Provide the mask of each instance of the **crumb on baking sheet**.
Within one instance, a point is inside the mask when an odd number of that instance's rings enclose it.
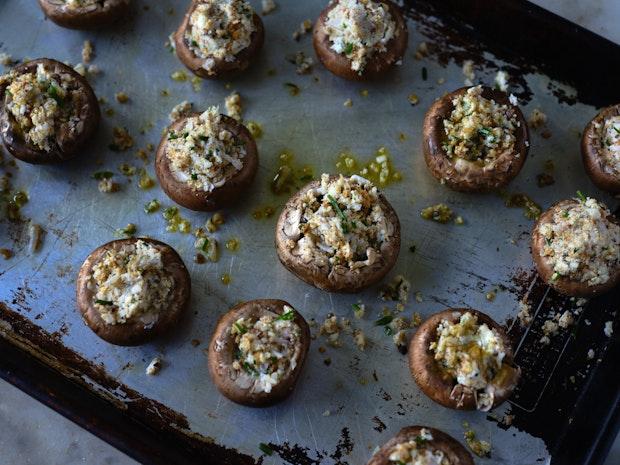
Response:
[[[486,441],[477,439],[476,434],[470,427],[468,423],[464,423],[463,425],[465,429],[464,434],[464,438],[467,444],[473,453],[480,457],[490,457],[491,449],[491,444]]]
[[[104,178],[98,181],[98,188],[99,192],[104,193],[113,193],[119,191],[120,187],[118,183],[112,181],[112,179],[108,178]]]
[[[116,126],[112,128],[113,136],[113,142],[109,146],[110,150],[115,151],[123,151],[127,150],[132,147],[133,147],[134,143],[133,137],[129,133],[127,129],[123,127]]]
[[[606,321],[604,327],[604,332],[605,336],[610,337],[613,335],[613,322],[611,321]]]
[[[296,66],[296,73],[300,75],[308,74],[312,72],[312,69],[314,62],[313,58],[308,56],[302,51],[299,51],[292,55],[287,55],[286,59],[288,61]]]
[[[397,275],[388,283],[382,286],[379,292],[379,299],[386,301],[396,301],[403,304],[407,303],[411,286],[411,282],[402,275]]]
[[[509,76],[507,72],[499,69],[494,79],[495,87],[501,91],[506,92],[508,89],[508,82]]]
[[[465,76],[464,84],[467,86],[472,86],[475,78],[474,62],[471,60],[466,60],[463,62],[462,71],[464,78]]]
[[[87,64],[91,62],[95,55],[93,43],[89,40],[85,40],[83,44],[81,55],[82,57],[82,61]]]
[[[345,100],[343,104],[344,107],[351,108],[353,106],[353,102],[351,98],[349,98]]]
[[[183,82],[187,81],[188,77],[186,72],[184,71],[186,70],[177,70],[170,75],[171,79],[178,82]]]
[[[10,249],[6,248],[0,248],[0,255],[5,259],[3,260],[8,260],[14,256],[14,252]]]
[[[152,359],[152,360],[149,364],[146,369],[146,374],[150,376],[152,376],[157,375],[160,371],[162,367],[162,360],[160,357],[156,357]]]
[[[14,61],[11,55],[5,52],[1,52],[3,53],[0,53],[0,64],[4,66],[9,66],[13,65]]]
[[[531,311],[532,310],[531,305],[523,301],[519,301],[519,307],[518,318],[521,326],[528,326],[532,322],[532,318]]]
[[[261,3],[262,11],[262,15],[267,15],[271,13],[275,10],[276,10],[278,6],[274,0],[262,0]]]
[[[305,19],[300,25],[297,30],[293,32],[292,37],[294,40],[298,41],[302,38],[301,37],[310,32],[313,26],[313,22],[309,19]]]
[[[31,253],[36,253],[41,248],[45,231],[39,224],[30,221],[28,226],[29,240],[29,249]]]
[[[420,60],[425,57],[428,56],[429,52],[428,44],[425,42],[420,42],[415,52],[414,57],[416,60]]]
[[[116,93],[115,94],[115,98],[118,103],[124,104],[130,101],[129,97],[125,92],[121,91]]]
[[[234,91],[225,98],[225,104],[227,115],[236,120],[239,121],[242,119],[242,102],[240,94],[238,92]]]
[[[546,125],[548,119],[546,114],[542,112],[539,108],[535,108],[531,113],[528,119],[528,124],[530,128],[537,129],[545,125]]]

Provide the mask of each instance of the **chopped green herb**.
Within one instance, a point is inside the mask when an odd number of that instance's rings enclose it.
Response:
[[[114,305],[112,301],[96,299],[95,302],[96,304],[108,306]]]
[[[619,135],[620,133],[620,129],[614,126],[613,127],[614,131],[616,131]]]
[[[243,325],[240,324],[236,322],[235,321],[234,326],[240,334],[244,335],[247,331],[247,328]]]
[[[386,335],[391,336],[394,334],[394,330],[388,325],[385,325],[384,327],[384,331]]]
[[[254,376],[257,376],[258,374],[257,370],[249,363],[244,361],[242,365],[244,370],[248,373]]]
[[[348,224],[348,220],[346,216],[339,206],[336,200],[329,193],[327,196],[329,202],[336,212],[341,219],[341,226],[343,233],[347,234],[349,231]]]
[[[59,91],[57,87],[52,83],[49,87],[47,92],[49,96],[57,102],[57,104],[61,106],[63,104],[63,100],[59,93]]]
[[[132,223],[128,223],[125,228],[117,229],[116,232],[119,235],[133,236],[136,233],[137,229],[136,225]]]
[[[392,322],[393,318],[393,316],[391,315],[385,315],[377,320],[376,319],[375,325],[378,326],[383,326],[387,325]]]
[[[296,84],[289,82],[288,82],[284,84],[285,86],[288,90],[290,95],[292,96],[296,96],[300,93],[300,89]]]
[[[100,180],[107,179],[111,178],[114,174],[113,172],[107,171],[98,171],[100,172],[95,172],[92,176],[93,179]]]
[[[173,140],[178,138],[179,137],[174,131],[170,131],[168,135],[168,140]]]
[[[351,43],[346,43],[343,51],[345,55],[350,55],[353,51],[354,45]]]
[[[274,451],[272,450],[270,446],[264,443],[260,443],[259,445],[259,449],[264,453],[269,456],[271,456],[272,455]]]
[[[193,180],[197,180],[198,178],[198,174],[194,173],[191,174],[191,179]]]
[[[562,214],[562,215],[564,218],[568,218],[569,216],[569,212],[568,210],[564,210]]]
[[[289,321],[293,319],[294,317],[294,311],[287,309],[286,311],[279,316],[276,320],[287,321]]]
[[[417,435],[414,440],[415,442],[417,447],[419,447],[424,445],[427,443],[427,439],[423,438],[424,437]]]
[[[144,209],[145,213],[153,213],[159,209],[160,208],[160,204],[158,200],[154,199],[144,205]]]
[[[165,209],[163,213],[163,217],[167,220],[171,220],[172,219],[176,216],[178,212],[178,208],[176,207],[169,207]]]
[[[198,43],[194,40],[193,41],[192,39],[191,44],[193,47],[198,47]]]
[[[587,201],[587,196],[581,191],[579,189],[576,193],[580,201],[585,202]]]

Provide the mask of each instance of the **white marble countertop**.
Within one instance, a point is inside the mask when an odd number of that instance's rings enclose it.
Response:
[[[130,465],[136,462],[99,439],[4,381],[0,379],[0,465],[71,465],[78,464],[101,465]],[[620,0],[530,0],[535,3],[579,24],[615,42],[620,44]],[[620,436],[613,446],[605,465],[615,465],[620,463]]]

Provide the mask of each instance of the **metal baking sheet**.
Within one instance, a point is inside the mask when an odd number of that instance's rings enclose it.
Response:
[[[79,160],[60,166],[9,165],[7,154],[1,171],[12,173],[12,186],[27,191],[31,200],[21,212],[47,231],[41,251],[29,252],[25,224],[0,221],[0,245],[16,252],[12,259],[0,262],[0,301],[6,304],[0,316],[0,335],[37,353],[44,361],[86,384],[100,396],[129,411],[136,403],[184,436],[234,449],[246,457],[260,457],[259,443],[269,444],[275,452],[261,463],[343,464],[364,463],[375,449],[407,424],[436,426],[462,441],[465,421],[481,439],[492,442],[491,464],[549,463],[551,455],[543,440],[516,427],[500,427],[480,412],[454,412],[432,403],[420,392],[410,376],[406,359],[374,321],[386,303],[378,299],[378,286],[354,297],[318,291],[294,278],[278,262],[272,242],[276,216],[258,221],[251,214],[267,204],[279,210],[287,198],[272,195],[269,188],[281,151],[293,152],[297,163],[312,165],[316,174],[334,171],[339,152],[349,151],[366,161],[381,147],[387,148],[404,179],[384,189],[402,223],[403,245],[397,265],[388,279],[400,273],[412,282],[412,293],[403,315],[410,317],[414,311],[425,317],[448,306],[470,306],[484,311],[502,323],[515,320],[520,294],[514,278],[532,268],[528,238],[532,224],[519,208],[506,209],[500,195],[463,195],[440,186],[427,172],[421,152],[421,128],[424,112],[435,98],[465,84],[459,60],[446,62],[440,49],[419,61],[413,56],[422,41],[443,46],[436,33],[442,21],[413,12],[409,21],[409,50],[401,67],[381,83],[349,83],[333,76],[317,64],[310,75],[299,76],[286,57],[300,50],[313,57],[310,34],[296,41],[290,37],[304,19],[315,19],[326,2],[317,0],[298,2],[280,0],[278,10],[264,18],[268,40],[257,64],[241,77],[225,82],[203,82],[197,92],[189,82],[174,81],[170,75],[185,68],[164,46],[168,35],[177,27],[188,1],[137,2],[135,19],[113,31],[83,32],[64,30],[45,20],[32,2],[6,0],[0,4],[0,50],[20,59],[49,57],[78,64],[83,40],[93,40],[101,74],[90,78],[97,95],[105,98],[115,115],[105,116],[96,139]],[[198,109],[221,105],[232,90],[237,90],[244,100],[244,119],[261,123],[264,133],[258,141],[260,164],[258,178],[244,201],[224,213],[227,221],[218,234],[221,244],[234,237],[241,241],[238,252],[223,251],[219,263],[195,265],[192,235],[168,232],[161,211],[147,216],[142,206],[155,197],[166,207],[174,205],[158,187],[145,191],[117,171],[121,162],[143,167],[154,177],[152,152],[145,166],[135,155],[137,150],[158,142],[171,107],[186,99]],[[319,336],[313,343],[302,378],[293,394],[283,404],[263,409],[241,408],[221,396],[210,382],[204,352],[218,317],[237,301],[268,297],[286,299],[309,319],[323,321],[328,312],[352,318],[351,305],[361,300],[367,306],[367,317],[352,324],[365,332],[372,344],[362,353],[345,334],[343,347],[333,350]],[[114,237],[116,229],[135,222],[139,235],[147,235],[169,243],[181,254],[192,275],[192,308],[178,329],[164,339],[136,348],[115,347],[98,339],[80,320],[74,301],[75,275],[88,252]],[[520,68],[483,51],[476,60],[476,83],[492,84],[497,69],[506,68],[525,115],[539,107],[549,116],[546,129],[532,132],[530,158],[508,191],[527,193],[544,208],[580,189],[614,205],[614,201],[597,190],[584,173],[579,154],[579,132],[597,110],[576,100],[575,91],[543,74]],[[444,201],[464,218],[465,225],[442,225],[421,219],[420,209]],[[99,170],[112,170],[123,189],[115,194],[101,194],[90,175]],[[135,147],[123,153],[109,150],[114,126],[126,127],[135,139]],[[555,185],[537,188],[536,177],[550,158],[555,162]],[[63,358],[41,349],[41,334],[48,335],[73,355]],[[154,356],[161,356],[165,364],[159,376],[145,376],[145,368]],[[203,225],[209,216],[179,209],[195,228]],[[122,91],[130,96],[129,104],[116,104],[113,94]],[[295,83],[301,90],[298,96],[290,96],[285,83]],[[414,107],[407,97],[414,92],[421,99]],[[220,280],[225,272],[233,278],[227,287]],[[499,418],[512,406],[505,404],[494,415]],[[486,299],[486,292],[498,290],[495,300]],[[349,98],[354,103],[350,109],[342,104]]]

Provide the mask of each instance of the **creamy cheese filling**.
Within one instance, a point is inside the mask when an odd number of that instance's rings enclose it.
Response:
[[[165,310],[169,304],[169,297],[175,281],[165,271],[162,260],[161,252],[151,244],[139,240],[134,243],[123,245],[119,250],[107,250],[102,259],[93,266],[92,274],[88,285],[93,294],[93,305],[107,324],[121,324],[139,317],[146,322],[155,322],[158,313]]]
[[[11,73],[3,76],[2,80],[9,83],[5,91],[5,109],[9,115],[16,123],[18,135],[27,143],[40,150],[48,152],[54,148],[56,135],[62,125],[71,132],[77,131],[80,120],[71,104],[72,94],[72,89],[75,85],[74,79],[68,74],[53,74],[41,62],[34,73],[17,74]]]
[[[372,265],[379,260],[381,247],[393,233],[380,204],[378,189],[369,181],[357,175],[346,178],[341,175],[336,180],[330,180],[329,175],[323,173],[320,185],[306,192],[302,199],[302,204],[294,216],[298,225],[298,238],[288,242],[289,248],[305,262],[313,261],[319,264],[339,265],[354,269]]]
[[[351,60],[351,69],[358,72],[362,72],[369,59],[376,53],[385,51],[387,43],[397,35],[396,24],[385,4],[371,0],[339,0],[336,6],[328,13],[325,25],[331,44],[330,49],[339,54],[343,54]]]
[[[457,324],[444,319],[437,328],[438,339],[430,344],[430,350],[435,354],[434,358],[445,371],[455,378],[458,384],[476,390],[483,390],[491,383],[501,370],[506,349],[501,338],[494,329],[489,328],[486,324],[478,324],[477,317],[469,312],[462,314]]]
[[[391,450],[388,457],[390,463],[401,465],[450,465],[450,462],[441,450],[435,450],[426,443],[433,440],[433,436],[429,430],[422,428],[419,435],[414,438],[404,442],[396,444]]]
[[[286,374],[296,368],[299,359],[301,330],[294,320],[294,310],[285,304],[283,313],[279,315],[271,312],[262,316],[258,319],[240,318],[234,322],[231,330],[235,343],[235,359],[232,366],[239,373],[243,372],[257,381],[253,384],[258,392],[271,392],[272,388],[279,383]]]
[[[199,116],[188,117],[181,129],[169,132],[166,147],[166,155],[169,161],[172,174],[178,181],[186,183],[194,189],[210,192],[219,187],[243,168],[243,159],[246,155],[246,150],[243,142],[223,126],[218,107],[211,107]]]
[[[612,174],[620,175],[620,115],[616,115],[605,120],[605,121],[601,129],[601,138],[603,145],[602,155],[606,171]]]
[[[620,226],[608,220],[610,212],[605,205],[592,198],[588,198],[555,211],[551,222],[543,224],[539,227],[539,231],[546,241],[539,253],[553,267],[554,273],[552,279],[563,277],[593,285],[605,284],[620,266]]]
[[[67,9],[77,9],[94,6],[98,7],[103,5],[104,0],[65,0],[64,2]]]
[[[486,99],[482,95],[482,86],[476,86],[468,89],[465,93],[458,96],[452,100],[453,108],[449,118],[443,120],[445,138],[442,146],[448,157],[457,159],[455,163],[474,162],[483,166],[491,163],[504,153],[513,151],[516,141],[515,131],[520,125],[512,106],[500,105],[493,100]]]
[[[200,0],[190,17],[189,24],[185,34],[185,39],[193,53],[204,60],[203,68],[209,72],[213,71],[217,60],[231,62],[235,60],[238,53],[250,45],[252,35],[256,29],[253,19],[254,11],[249,3],[243,0]]]

